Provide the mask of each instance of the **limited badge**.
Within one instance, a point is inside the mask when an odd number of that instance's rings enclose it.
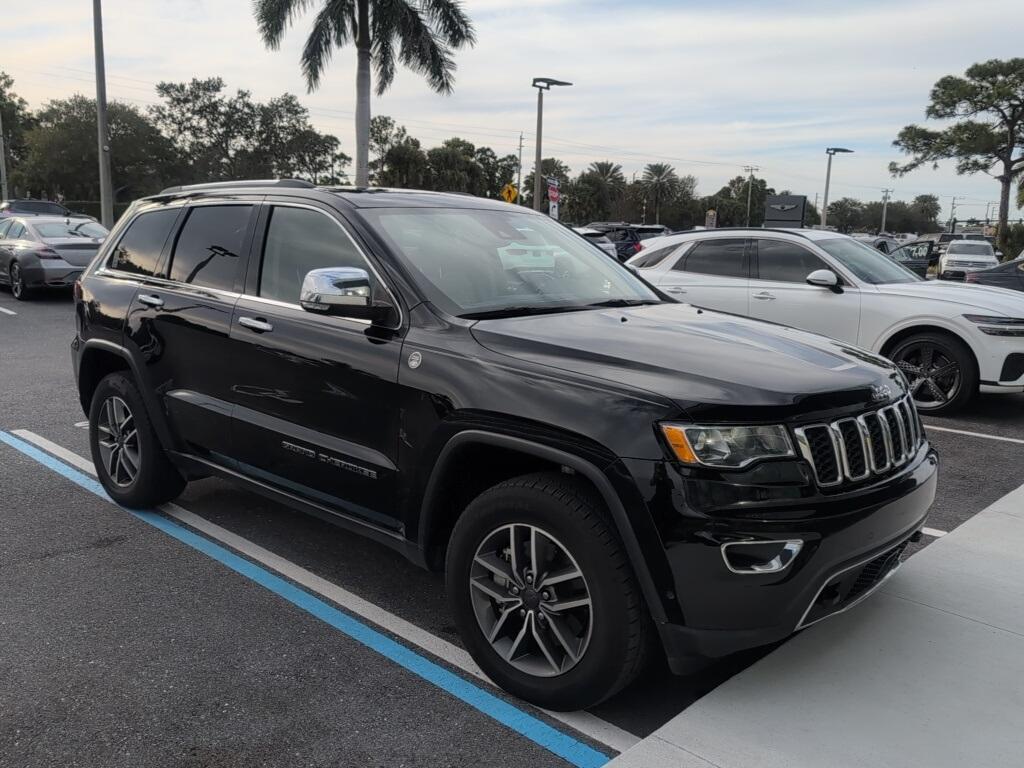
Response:
[[[415,369],[421,365],[422,361],[422,354],[418,351],[413,351],[408,358],[408,364],[410,368]]]

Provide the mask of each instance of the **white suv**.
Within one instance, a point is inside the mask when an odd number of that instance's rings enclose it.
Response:
[[[822,334],[854,346],[859,346],[890,358],[904,371],[919,410],[928,414],[951,413],[964,405],[977,392],[1024,392],[1024,296],[1019,292],[977,285],[924,280],[876,250],[847,236],[816,230],[729,229],[696,231],[648,240],[642,252],[626,262],[648,280],[681,301],[711,309],[757,318]]]
[[[940,277],[946,277],[956,275],[962,277],[965,273],[997,266],[999,262],[991,245],[987,241],[969,240],[950,242],[944,254],[940,257],[938,272]]]

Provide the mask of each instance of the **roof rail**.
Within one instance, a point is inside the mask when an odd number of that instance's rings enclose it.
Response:
[[[163,195],[184,192],[239,188],[264,187],[307,188],[315,188],[315,185],[308,181],[297,179],[286,178],[281,179],[244,180],[225,181],[173,186],[162,190],[159,194]]]

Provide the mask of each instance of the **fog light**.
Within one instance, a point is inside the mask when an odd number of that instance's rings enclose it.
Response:
[[[793,561],[804,546],[802,540],[774,540],[772,541],[741,541],[729,542],[721,545],[722,557],[728,569],[734,573],[748,575],[767,574],[778,573],[785,570]]]

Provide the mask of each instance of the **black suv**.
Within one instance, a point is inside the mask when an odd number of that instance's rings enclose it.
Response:
[[[615,246],[619,261],[624,262],[636,255],[642,248],[641,242],[643,238],[637,226],[623,222],[590,222],[586,227],[598,231],[605,235]]]
[[[175,498],[188,480],[214,474],[383,542],[425,567],[445,568],[451,609],[465,645],[487,674],[510,691],[542,706],[561,709],[592,705],[627,685],[652,652],[664,652],[673,671],[686,673],[704,659],[779,640],[862,599],[890,573],[923,524],[935,492],[937,465],[899,371],[882,358],[819,336],[674,302],[553,220],[517,206],[459,195],[397,190],[320,188],[281,180],[175,188],[134,204],[76,287],[75,373],[99,478],[112,498],[128,507],[150,507]]]

